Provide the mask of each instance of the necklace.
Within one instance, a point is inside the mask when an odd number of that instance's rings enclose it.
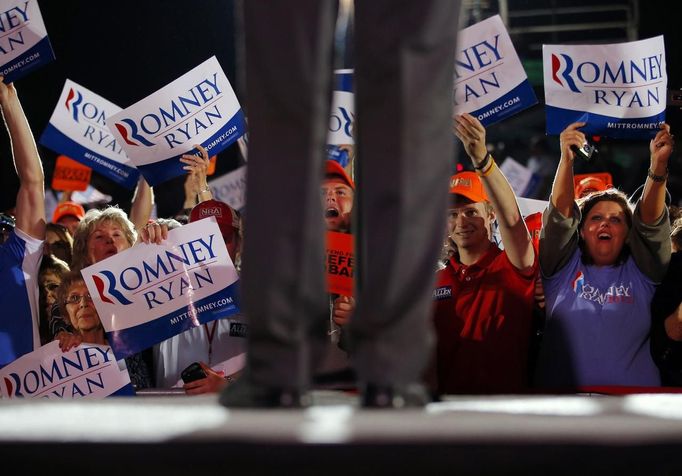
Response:
[[[211,323],[211,328],[209,331],[209,325],[205,323],[203,325],[206,335],[208,339],[208,364],[211,365],[212,361],[212,342],[215,335],[217,324],[217,320]]]

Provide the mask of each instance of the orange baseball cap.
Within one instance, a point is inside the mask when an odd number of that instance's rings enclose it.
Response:
[[[341,177],[348,186],[350,186],[354,191],[355,187],[353,181],[342,166],[338,162],[334,160],[326,160],[326,168],[325,175],[336,175]]]
[[[601,191],[606,190],[610,186],[598,177],[591,176],[582,179],[576,184],[575,189],[575,196],[579,198],[586,192],[588,193]]]
[[[464,196],[474,202],[488,202],[489,200],[478,175],[474,172],[468,171],[464,171],[452,176],[450,180],[450,194],[455,194]]]
[[[59,220],[65,216],[73,216],[80,220],[84,217],[85,213],[84,207],[75,202],[71,201],[66,201],[58,204],[53,214],[52,221],[53,223],[57,223]]]

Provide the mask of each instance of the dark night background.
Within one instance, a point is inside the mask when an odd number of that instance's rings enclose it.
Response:
[[[56,60],[17,82],[16,87],[37,141],[48,122],[67,77],[124,108],[147,96],[213,55],[217,56],[244,107],[236,40],[239,36],[239,16],[234,13],[240,1],[226,0],[120,0],[115,2],[86,0],[40,0],[40,6]],[[544,118],[542,85],[534,82],[540,104],[502,123],[489,127],[488,138],[496,147],[500,156],[508,154],[523,164],[533,152],[532,144],[544,141],[550,156],[558,156],[558,139],[544,136]],[[665,34],[669,89],[682,88],[682,71],[678,60],[680,47],[680,15],[674,2],[629,0],[621,3],[635,6],[638,12],[638,39]],[[600,153],[595,163],[578,165],[576,173],[607,171],[612,173],[615,184],[628,193],[643,182],[648,164],[648,145],[644,143],[610,142],[606,140],[600,143]],[[512,34],[512,39],[527,70],[541,56],[538,46],[542,43],[596,42],[613,40],[616,33],[596,29],[570,33],[549,32],[535,37]],[[13,207],[18,185],[12,165],[6,132],[1,132],[0,140],[0,211]],[[158,216],[172,216],[182,207],[184,178],[180,177],[155,187]],[[509,11],[595,4],[582,0],[509,0]],[[93,173],[92,186],[113,197],[113,202],[125,209],[129,209],[131,192]],[[669,188],[675,204],[682,200],[682,167],[677,150],[671,158]],[[240,159],[234,146],[219,154],[216,176],[230,171],[240,165]],[[39,146],[49,188],[56,153]],[[670,107],[667,116],[674,133],[682,128],[682,114],[678,107]],[[491,10],[486,15],[494,14],[496,2],[490,0]],[[297,8],[297,1],[291,0],[292,8]],[[343,67],[353,67],[347,60]],[[573,22],[586,20],[578,16]],[[534,196],[543,200],[548,196]]]
[[[123,108],[127,107],[159,89],[212,56],[216,56],[241,100],[235,75],[234,9],[232,0],[169,0],[159,1],[137,0],[102,1],[82,0],[41,0],[39,4],[56,60],[16,82],[16,87],[37,142],[55,107],[66,78],[71,79]],[[3,131],[1,138],[0,211],[14,206],[18,182],[12,166],[7,134]],[[171,216],[182,208],[184,178],[180,177],[155,187],[158,216]],[[100,191],[113,197],[113,201],[128,211],[132,192],[92,172],[91,184]],[[237,168],[240,160],[234,146],[218,155],[216,176]],[[56,153],[39,145],[39,151],[45,168],[46,186],[50,186]]]

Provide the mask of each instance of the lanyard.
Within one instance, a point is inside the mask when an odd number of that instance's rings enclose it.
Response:
[[[206,335],[208,339],[208,363],[210,366],[212,359],[212,342],[215,335],[216,328],[217,324],[217,320],[212,322],[212,326],[209,332],[209,327],[207,323],[203,324]]]

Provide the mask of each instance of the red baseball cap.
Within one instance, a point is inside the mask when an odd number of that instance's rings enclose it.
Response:
[[[334,160],[326,160],[326,168],[325,175],[336,175],[341,177],[348,186],[350,186],[354,191],[355,187],[353,181],[342,166],[338,162]]]
[[[53,223],[57,223],[59,220],[65,216],[73,216],[80,220],[84,217],[85,213],[84,207],[75,202],[71,201],[66,201],[58,204],[53,214],[52,221]]]
[[[489,200],[478,175],[474,172],[468,171],[464,171],[452,176],[450,180],[450,194],[454,194],[461,195],[469,199],[473,202],[488,202]]]
[[[597,177],[592,176],[581,179],[576,185],[575,188],[575,196],[580,198],[586,190],[588,193],[601,191],[606,190],[610,186],[601,179]]]
[[[235,231],[239,229],[239,219],[235,210],[225,203],[217,200],[212,199],[204,201],[193,207],[190,213],[189,221],[193,222],[213,216],[216,220],[220,228],[224,241],[231,242]]]
[[[542,226],[542,212],[537,212],[523,217],[526,224],[536,251],[539,249],[539,242],[540,234]]]

